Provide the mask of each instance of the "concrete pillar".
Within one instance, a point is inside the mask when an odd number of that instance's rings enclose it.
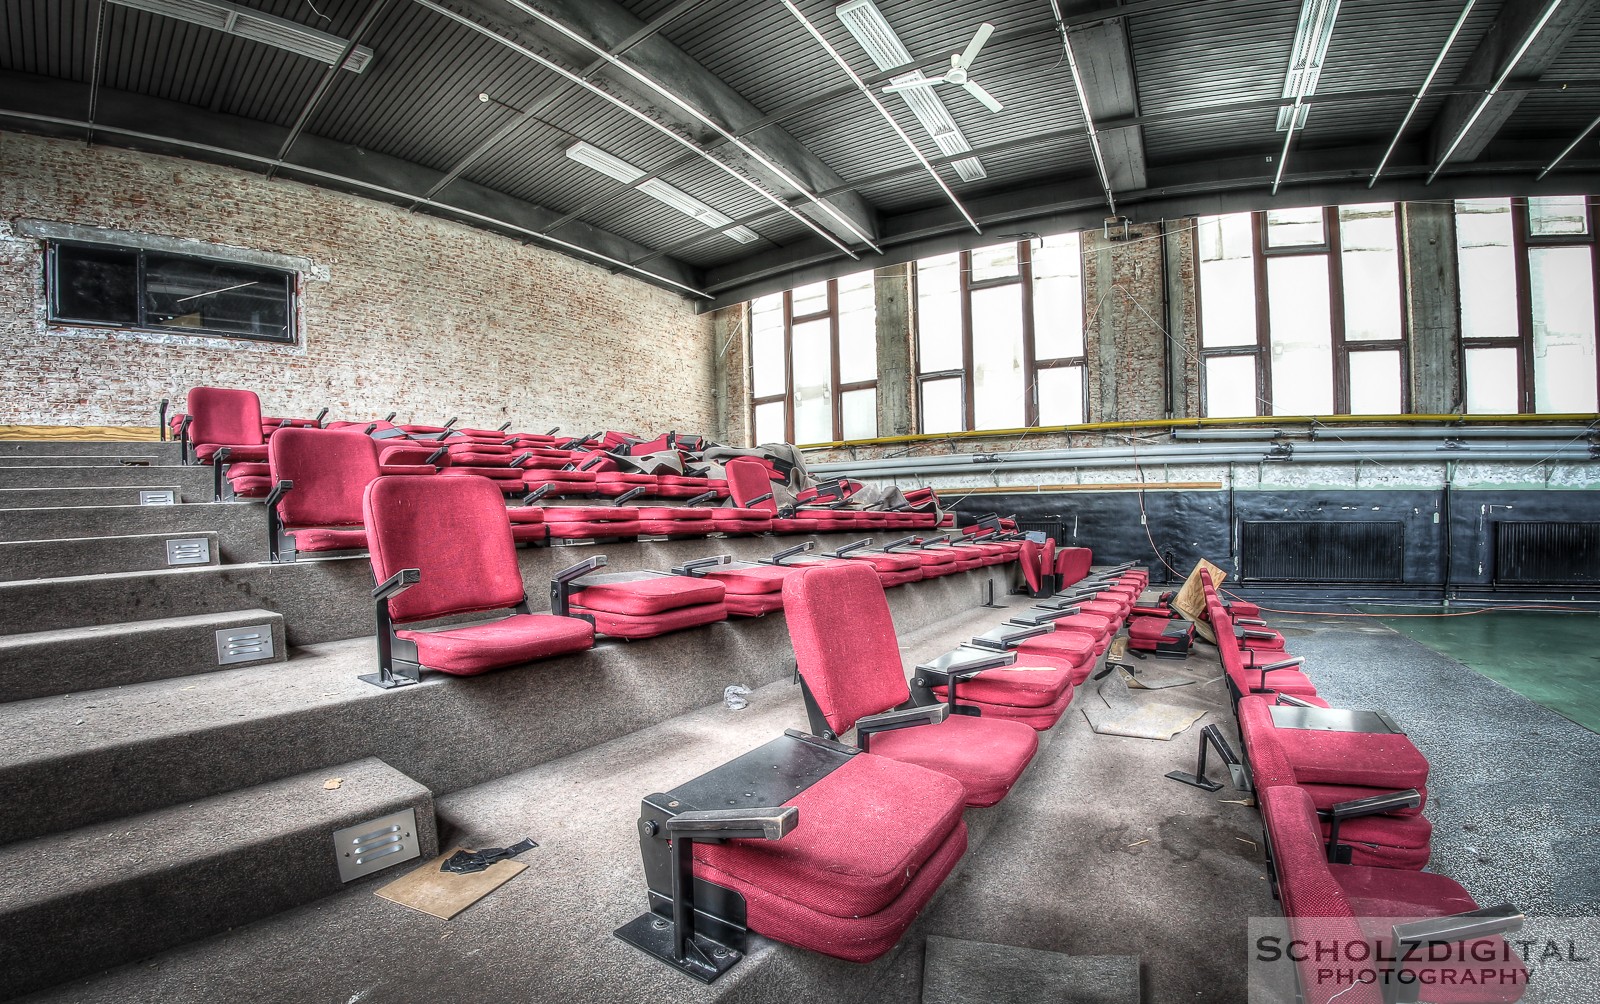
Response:
[[[883,267],[875,270],[875,295],[877,354],[877,416],[879,436],[909,435],[916,432],[916,390],[912,344],[915,311],[911,296],[911,263]]]
[[[747,356],[748,348],[747,304],[737,304],[715,311],[712,316],[713,390],[716,407],[716,430],[712,435],[717,441],[734,446],[749,446],[753,430],[749,429],[750,404]]]
[[[1093,272],[1085,277],[1085,299],[1096,320],[1096,325],[1085,328],[1085,337],[1091,339],[1085,353],[1094,358],[1098,379],[1091,382],[1091,400],[1084,403],[1088,421],[1115,421],[1119,418],[1117,395],[1117,333],[1120,302],[1118,291],[1115,287],[1115,258],[1111,245],[1094,231],[1084,233],[1084,240],[1096,249],[1092,260]]]
[[[1187,219],[1164,223],[1164,263],[1167,309],[1165,321],[1168,335],[1164,349],[1167,362],[1167,387],[1170,405],[1164,418],[1185,418],[1199,414],[1199,398],[1198,325],[1195,292],[1196,277],[1192,231],[1195,220]]]
[[[1403,276],[1408,304],[1410,409],[1414,413],[1439,414],[1454,412],[1463,401],[1459,351],[1460,339],[1459,290],[1453,204],[1445,203],[1406,203],[1402,205]]]

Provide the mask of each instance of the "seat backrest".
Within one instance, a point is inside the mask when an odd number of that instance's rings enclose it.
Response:
[[[1330,950],[1340,943],[1355,947],[1365,939],[1352,907],[1329,867],[1312,798],[1302,789],[1291,784],[1261,789],[1257,794],[1279,882],[1278,891],[1284,913],[1289,920],[1291,936]],[[1364,968],[1351,962],[1331,969],[1326,961],[1317,962],[1314,948],[1307,947],[1305,962],[1299,963],[1302,988],[1306,1004],[1325,1004],[1337,997],[1339,1004],[1379,1004],[1381,996],[1375,985],[1333,979],[1326,975],[1336,969]]]
[[[834,735],[843,735],[863,716],[883,712],[908,700],[910,696],[893,620],[878,575],[868,563],[844,561],[810,566],[785,578],[783,588],[785,617],[800,672]]]
[[[365,487],[363,510],[375,580],[381,582],[404,568],[420,569],[420,582],[390,600],[390,612],[397,623],[470,612],[511,608],[523,600],[525,594],[503,496],[494,483],[484,477],[393,477],[378,477]]]
[[[357,430],[328,430],[290,427],[279,430],[268,441],[268,457],[273,481],[290,480],[294,486],[276,505],[285,527],[330,527],[362,525],[364,487],[379,475],[375,444],[369,437]]]
[[[1055,564],[1056,544],[1053,537],[1047,537],[1042,546],[1040,557],[1041,575],[1046,576],[1053,576],[1055,572]]]
[[[189,432],[190,441],[196,445],[207,444],[235,446],[242,445],[259,445],[264,442],[259,399],[254,392],[230,389],[197,387],[190,390],[187,397],[186,408],[193,420]]]
[[[1019,552],[1019,560],[1025,581],[1028,586],[1030,593],[1037,593],[1041,585],[1041,557],[1042,545],[1031,540],[1023,540]]]
[[[1092,565],[1092,549],[1085,547],[1062,547],[1057,550],[1055,562],[1055,573],[1060,576],[1063,587],[1076,583],[1088,574]]]
[[[751,505],[748,500],[770,493],[773,484],[769,477],[769,467],[755,458],[730,458],[725,464],[726,478],[735,506],[742,508],[759,508],[776,514],[778,507],[774,499],[767,499]]]

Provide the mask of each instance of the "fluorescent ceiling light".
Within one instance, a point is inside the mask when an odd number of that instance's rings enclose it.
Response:
[[[682,191],[656,178],[651,178],[637,185],[636,190],[714,229],[728,228],[725,234],[741,243],[752,243],[760,238],[755,232],[744,226],[730,227],[731,219]],[[573,160],[623,183],[633,185],[647,176],[647,172],[601,149],[581,141],[566,149],[566,155]]]
[[[587,143],[581,141],[566,149],[566,154],[569,158],[626,184],[632,184],[645,176],[646,172],[617,157]]]
[[[109,0],[115,4],[184,21],[283,49],[332,66],[350,43],[347,39],[297,23],[219,0]],[[374,57],[373,49],[357,44],[343,64],[344,68],[356,73],[362,72]]]
[[[1284,99],[1299,99],[1310,96],[1315,92],[1340,5],[1340,0],[1303,0],[1282,95]],[[1292,117],[1295,130],[1303,128],[1309,108],[1297,101],[1296,105],[1281,107],[1278,112],[1277,131],[1288,131]]]
[[[908,51],[871,0],[851,0],[836,9],[837,16],[881,72],[910,63],[912,59]],[[970,145],[932,88],[925,87],[896,92],[944,154],[950,156],[970,151]],[[966,182],[986,178],[986,172],[976,157],[951,162],[959,177]],[[892,85],[925,79],[921,70],[913,70],[891,78]]]

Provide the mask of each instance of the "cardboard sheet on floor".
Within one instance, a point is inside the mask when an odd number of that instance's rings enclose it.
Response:
[[[1127,682],[1130,688],[1136,689],[1153,690],[1167,689],[1200,683],[1201,678],[1156,665],[1143,664],[1134,667]]]
[[[1191,726],[1205,714],[1205,710],[1179,706],[1151,700],[1136,700],[1127,686],[1126,677],[1119,671],[1112,674],[1100,683],[1096,698],[1085,702],[1082,711],[1095,733],[1168,741]]]
[[[1138,1004],[1140,997],[1140,960],[1138,956],[1076,956],[1040,950],[929,936],[926,943],[922,1004],[1010,1004],[1036,1002],[1055,1004]]]
[[[527,864],[511,859],[498,860],[483,871],[464,875],[440,871],[442,863],[463,848],[455,847],[375,891],[376,896],[444,920],[451,919],[527,868]]]

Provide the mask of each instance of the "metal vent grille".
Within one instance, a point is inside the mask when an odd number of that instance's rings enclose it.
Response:
[[[210,550],[208,537],[194,538],[170,539],[166,541],[167,564],[171,566],[210,564]]]
[[[216,630],[217,665],[221,666],[272,659],[275,654],[271,624],[259,624]]]
[[[1495,528],[1495,582],[1509,584],[1600,584],[1600,522],[1524,521],[1497,521]]]
[[[172,490],[140,490],[138,496],[140,505],[172,505],[177,504],[176,493]]]
[[[1326,582],[1400,582],[1403,576],[1403,524],[1399,522],[1304,521],[1244,521],[1241,542],[1241,580],[1322,583]]]
[[[335,853],[342,882],[346,882],[420,856],[415,810],[408,808],[371,821],[336,831],[333,835]]]

